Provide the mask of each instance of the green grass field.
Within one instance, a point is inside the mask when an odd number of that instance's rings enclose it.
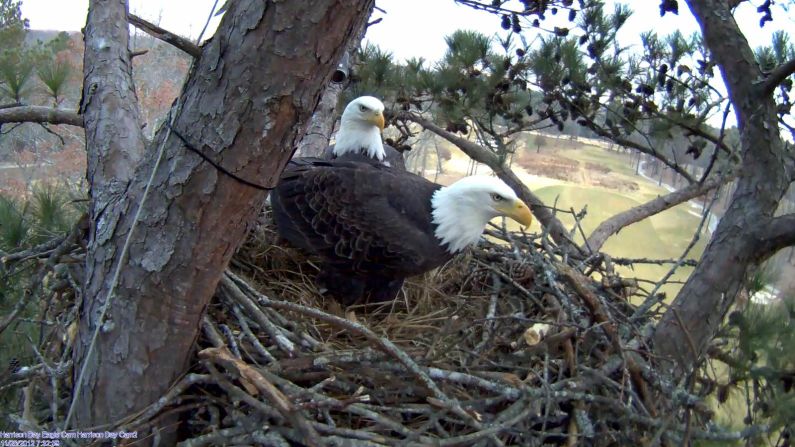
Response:
[[[665,194],[666,190],[636,174],[627,155],[588,145],[582,145],[572,142],[576,149],[558,149],[548,153],[578,161],[584,169],[586,162],[609,168],[611,178],[636,183],[639,189],[632,191],[620,191],[587,184],[576,184],[564,181],[529,175],[520,168],[516,170],[524,182],[549,206],[556,205],[558,209],[567,211],[573,208],[576,213],[587,206],[587,214],[581,223],[586,234],[590,234],[601,222],[614,215]],[[692,213],[688,204],[683,204],[625,228],[606,242],[602,250],[615,257],[665,259],[677,259],[690,243],[701,219]],[[661,279],[670,270],[670,265],[637,264],[634,268],[618,268],[624,277],[641,279],[641,287],[649,291],[655,282]],[[671,299],[677,293],[691,272],[692,268],[682,267],[672,276],[671,282],[660,289]],[[698,259],[702,253],[708,238],[702,235],[689,254],[689,258]],[[570,213],[561,212],[557,215],[568,228],[573,228],[574,220]],[[540,226],[536,221],[530,231],[540,231]],[[576,241],[583,242],[582,237],[578,232]]]
[[[689,244],[700,219],[688,212],[685,204],[627,227],[607,241],[602,250],[615,257],[668,259],[677,258]],[[587,214],[581,223],[585,233],[590,234],[601,222],[615,214],[643,203],[633,194],[616,192],[600,188],[563,184],[555,186],[548,186],[534,190],[546,204],[557,203],[558,208],[566,210],[573,208],[576,212],[587,206]],[[632,268],[618,268],[624,277],[636,277],[642,280],[657,281],[667,273],[671,266],[662,265],[639,264]],[[674,281],[684,281],[693,268],[680,268],[671,279]],[[663,286],[662,290],[670,297],[678,292],[681,285],[674,283]],[[694,246],[690,257],[699,258],[705,245],[702,239]],[[570,213],[562,214],[558,216],[570,229],[574,226],[574,220]],[[583,239],[578,231],[577,241],[582,243]],[[641,284],[645,289],[649,284]]]

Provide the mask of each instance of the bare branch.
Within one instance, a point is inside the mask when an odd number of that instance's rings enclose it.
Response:
[[[764,96],[772,94],[776,87],[789,76],[795,73],[795,58],[793,58],[780,65],[770,72],[767,78],[761,86],[760,94]]]
[[[761,260],[773,255],[779,249],[795,245],[795,214],[787,214],[781,216],[772,218],[764,225],[760,225],[758,231],[760,243],[756,246],[756,255]]]
[[[12,103],[4,104],[0,104],[0,110],[9,108],[22,106],[26,104],[24,104],[19,102],[14,102]]]
[[[580,250],[578,246],[572,241],[562,223],[554,215],[538,196],[532,193],[528,187],[519,179],[513,171],[502,164],[497,155],[475,143],[445,130],[440,127],[416,114],[410,113],[401,113],[400,118],[415,122],[425,129],[438,135],[457,146],[471,158],[490,167],[498,177],[504,181],[515,191],[521,199],[529,205],[533,213],[544,227],[548,228],[552,237],[558,244]]]
[[[152,36],[169,44],[179,49],[195,58],[201,57],[201,48],[189,40],[177,35],[139,17],[133,14],[128,14],[128,20],[130,24]]]
[[[30,122],[37,123],[66,124],[79,127],[83,127],[83,117],[75,111],[58,109],[41,106],[17,106],[15,107],[0,109],[0,124],[7,123],[13,123]]]
[[[735,177],[713,177],[702,184],[694,183],[684,188],[656,198],[650,201],[620,213],[616,214],[602,222],[589,236],[586,243],[594,251],[599,251],[609,237],[617,233],[623,228],[697,197],[701,196],[725,183]]]

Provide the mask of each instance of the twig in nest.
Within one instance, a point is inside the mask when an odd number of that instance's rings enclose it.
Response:
[[[257,292],[256,296],[260,305],[295,312],[325,321],[331,324],[362,335],[371,342],[400,361],[436,398],[455,414],[461,417],[478,430],[482,429],[481,424],[471,415],[464,410],[456,400],[450,399],[412,359],[389,340],[378,336],[369,329],[360,324],[328,314],[320,310],[292,303],[273,300]],[[237,288],[233,279],[235,275],[227,271],[221,281],[225,287]]]
[[[491,265],[487,264],[475,259],[475,262],[480,266],[489,270],[493,272],[498,276],[509,283],[514,287],[521,292],[537,305],[543,308],[543,304],[539,301],[537,297],[535,296],[523,286],[515,281],[508,275]]]
[[[286,396],[255,369],[241,360],[234,357],[227,348],[208,348],[199,352],[199,357],[222,365],[228,369],[233,369],[250,382],[267,397],[279,411],[283,415],[292,422],[295,428],[302,431],[308,446],[318,446],[322,445],[318,434],[312,426],[301,413],[294,408]]]
[[[213,346],[217,347],[221,347],[225,346],[225,343],[223,337],[219,331],[215,326],[215,323],[208,317],[210,316],[204,315],[202,322],[202,329],[204,333],[211,342]]]
[[[119,428],[122,431],[129,431],[144,424],[152,418],[158,415],[165,407],[173,402],[191,386],[202,383],[207,383],[211,382],[211,376],[206,374],[197,374],[193,373],[187,375],[181,380],[170,388],[168,392],[152,404],[131,418]]]
[[[483,329],[481,342],[476,346],[474,350],[476,353],[480,353],[487,345],[493,336],[496,323],[495,318],[496,314],[497,302],[500,292],[502,288],[502,284],[497,274],[492,272],[492,285],[493,291],[490,297],[489,305],[485,319],[483,323]]]
[[[242,359],[242,355],[235,336],[234,335],[228,325],[224,324],[220,324],[219,326],[226,339],[228,343],[228,347],[233,355],[239,359]]]
[[[278,421],[284,419],[282,415],[270,406],[252,396],[242,389],[232,383],[208,361],[205,365],[215,383],[225,391],[233,399],[242,401],[270,419]]]
[[[241,305],[260,327],[268,333],[272,339],[280,349],[292,357],[296,355],[296,349],[294,344],[268,317],[257,305],[238,288],[236,284],[230,281],[222,281],[223,285],[231,298],[236,302]]]
[[[270,364],[278,365],[278,361],[261,343],[258,338],[254,335],[249,326],[248,323],[239,306],[233,304],[233,312],[237,319],[243,333],[254,348],[256,352],[267,360]]]
[[[609,338],[614,349],[618,354],[622,351],[620,340],[614,324],[605,313],[597,296],[586,285],[587,278],[575,270],[568,266],[557,262],[556,267],[563,277],[572,287],[583,300],[593,317],[595,322],[602,325]]]
[[[372,421],[380,425],[398,433],[403,436],[408,437],[418,436],[419,434],[407,428],[398,422],[388,417],[371,410],[361,404],[356,403],[348,405],[343,405],[342,401],[335,398],[326,396],[308,389],[302,388],[285,379],[274,374],[266,370],[261,371],[265,376],[278,385],[288,390],[294,395],[305,395],[317,402],[328,402],[330,405],[349,413]]]
[[[442,446],[473,445],[478,441],[488,437],[492,437],[497,434],[508,429],[514,425],[526,419],[538,410],[528,402],[524,402],[526,406],[524,410],[512,418],[499,424],[495,424],[488,428],[480,431],[465,435],[452,437],[439,441],[437,445]]]

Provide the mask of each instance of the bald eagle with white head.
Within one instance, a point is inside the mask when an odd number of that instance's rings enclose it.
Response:
[[[350,102],[344,110],[340,120],[340,128],[335,137],[335,144],[327,148],[323,156],[325,160],[334,160],[376,162],[389,166],[405,170],[405,165],[402,153],[390,146],[383,144],[381,134],[385,126],[384,105],[379,99],[371,96],[361,96]]]
[[[318,281],[336,298],[346,304],[387,301],[395,298],[405,278],[423,273],[441,265],[479,240],[487,223],[496,216],[507,216],[526,226],[533,220],[529,209],[505,183],[496,178],[484,176],[466,177],[448,186],[442,186],[410,173],[372,162],[314,159],[306,158],[291,161],[286,168],[278,185],[272,193],[273,215],[280,235],[294,246],[320,258],[322,265]]]

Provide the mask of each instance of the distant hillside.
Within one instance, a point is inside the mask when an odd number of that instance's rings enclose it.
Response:
[[[62,31],[52,30],[29,30],[29,31],[26,37],[26,43],[34,43],[37,41],[47,42],[55,38]],[[70,32],[66,32],[71,36],[75,35],[75,34],[79,35],[81,33]]]

